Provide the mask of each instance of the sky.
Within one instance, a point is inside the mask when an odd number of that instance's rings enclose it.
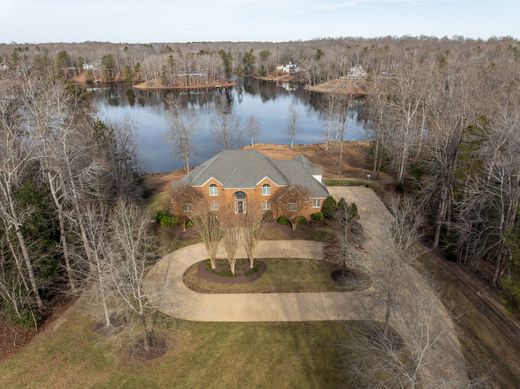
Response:
[[[366,37],[413,35],[448,36],[461,35],[466,37],[486,39],[493,36],[510,36],[520,39],[520,0],[125,0],[0,0],[0,42],[6,43],[79,42],[85,41],[138,42],[242,41],[272,41],[305,40],[321,37],[359,36]]]

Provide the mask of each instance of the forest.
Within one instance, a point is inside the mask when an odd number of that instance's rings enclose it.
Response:
[[[393,178],[392,190],[411,200],[425,217],[421,227],[424,244],[451,261],[458,262],[496,289],[511,312],[520,313],[520,42],[511,38],[477,40],[461,38],[389,37],[376,39],[344,38],[276,43],[250,42],[117,44],[96,42],[38,44],[0,44],[0,306],[5,317],[17,324],[39,327],[62,295],[77,297],[80,292],[94,290],[107,326],[112,319],[103,293],[106,286],[122,302],[139,286],[141,274],[132,272],[132,266],[154,257],[152,232],[143,220],[152,217],[138,207],[142,202],[142,175],[131,129],[121,124],[105,124],[94,115],[88,94],[80,82],[122,82],[132,85],[157,78],[165,84],[201,82],[227,81],[246,76],[263,76],[274,73],[277,65],[292,62],[301,66],[300,82],[309,86],[345,77],[353,66],[361,65],[365,69],[368,107],[367,119],[374,132],[366,158],[375,181],[384,172]],[[329,94],[323,96],[328,129],[323,142],[331,143],[334,133],[344,131],[347,108],[355,102],[355,95]],[[135,296],[129,307],[139,321],[145,317],[146,304]],[[172,127],[179,129],[182,116],[172,99]],[[184,145],[177,152],[189,169],[189,152]],[[182,134],[185,140],[191,130],[184,126]],[[140,243],[138,247],[131,246],[132,239]]]

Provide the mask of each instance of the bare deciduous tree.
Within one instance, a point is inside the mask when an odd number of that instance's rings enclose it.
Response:
[[[39,310],[43,310],[44,306],[40,293],[38,284],[34,270],[34,261],[30,254],[28,245],[22,229],[25,221],[31,214],[31,209],[19,207],[16,195],[29,171],[31,161],[34,157],[32,149],[27,135],[20,120],[20,113],[15,103],[8,98],[0,97],[0,215],[6,224],[7,228],[14,230],[15,234],[27,272],[32,292]]]
[[[289,114],[288,127],[287,131],[291,141],[290,145],[291,149],[294,149],[294,144],[295,142],[298,129],[298,117],[296,107],[294,104],[291,104],[289,108]]]
[[[435,293],[426,292],[417,287],[408,291],[413,296],[407,304],[399,303],[394,311],[392,323],[396,327],[391,330],[385,330],[376,325],[366,328],[356,328],[352,334],[352,341],[344,346],[356,356],[349,361],[349,370],[359,378],[361,386],[374,387],[389,387],[416,388],[427,382],[429,386],[442,387],[458,387],[467,384],[441,374],[431,374],[439,368],[431,362],[437,358],[437,345],[444,329],[436,320],[437,298]]]
[[[337,174],[340,175],[341,173],[341,169],[343,157],[343,146],[345,138],[345,133],[347,130],[349,113],[351,102],[351,96],[344,96],[339,102],[338,112],[339,116],[339,123],[337,128],[338,134],[338,138],[340,143],[339,148],[338,165],[337,170]]]
[[[63,84],[57,83],[36,83],[28,82],[24,90],[24,99],[27,110],[28,123],[34,130],[37,145],[39,146],[37,151],[42,175],[47,182],[56,210],[60,233],[60,242],[70,289],[75,294],[77,288],[72,261],[73,255],[68,241],[69,229],[67,225],[67,211],[68,201],[66,188],[67,180],[71,173],[67,169],[71,161],[78,157],[74,154],[82,151],[77,147],[77,141],[74,117],[75,112],[74,101],[66,90]]]
[[[387,250],[381,254],[382,257],[378,269],[375,270],[375,280],[374,284],[376,291],[376,297],[380,304],[384,306],[385,311],[384,320],[384,334],[388,333],[392,313],[398,308],[403,285],[403,269],[417,258],[419,254],[418,247],[418,242],[420,235],[420,229],[422,221],[421,216],[417,211],[415,204],[411,199],[394,196],[388,198],[387,203],[393,218],[389,221],[389,231],[396,250]]]
[[[180,156],[183,162],[186,173],[189,173],[190,169],[190,160],[193,149],[192,137],[198,126],[199,119],[194,109],[189,107],[183,110],[177,97],[170,96],[165,100],[170,108],[169,115],[171,122],[171,136],[175,146],[176,151]]]
[[[232,114],[221,112],[214,115],[211,119],[211,131],[215,144],[222,150],[232,149],[237,147],[242,136],[242,130],[239,118]]]
[[[114,208],[111,215],[109,236],[111,244],[111,249],[107,269],[116,297],[137,321],[141,325],[144,332],[144,348],[147,353],[154,344],[153,319],[155,308],[144,291],[143,284],[145,275],[153,257],[153,239],[150,229],[151,214],[140,209],[137,205],[119,201]]]
[[[338,97],[334,94],[328,94],[325,99],[324,110],[325,108],[326,117],[325,121],[326,127],[325,133],[326,137],[326,142],[325,151],[329,151],[329,148],[334,126],[337,126],[337,117],[336,108]]]
[[[266,222],[264,218],[264,212],[258,202],[249,201],[248,206],[247,213],[242,216],[242,226],[243,224],[242,239],[243,245],[247,256],[249,260],[250,268],[253,269],[256,251],[258,243],[262,238],[266,226]]]
[[[108,230],[108,207],[103,203],[99,201],[86,202],[81,204],[80,209],[82,213],[80,235],[85,244],[86,256],[78,259],[82,261],[80,265],[84,272],[83,279],[86,294],[93,293],[102,311],[104,322],[106,327],[112,327],[111,309],[112,289],[108,269],[110,257],[110,250]]]
[[[204,201],[199,201],[195,206],[192,219],[194,224],[194,227],[197,231],[206,249],[206,251],[210,260],[212,269],[216,269],[216,261],[218,253],[218,247],[223,237],[222,226],[220,221],[215,212],[210,210],[209,205]]]
[[[250,116],[249,116],[247,121],[246,130],[251,140],[251,146],[253,149],[256,140],[261,133],[261,128],[260,123],[257,118],[253,115],[252,115]]]
[[[235,268],[237,259],[236,255],[240,244],[241,236],[241,229],[239,223],[238,215],[236,215],[232,207],[227,207],[221,211],[223,236],[222,241],[230,268],[231,273],[235,276]]]

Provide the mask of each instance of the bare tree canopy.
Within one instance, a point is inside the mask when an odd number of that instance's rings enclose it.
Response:
[[[221,112],[214,115],[211,119],[211,131],[216,147],[222,150],[232,149],[238,147],[240,140],[241,140],[243,131],[241,127],[240,119],[235,115],[231,113],[225,113]]]
[[[290,138],[291,143],[290,145],[291,149],[294,149],[294,145],[296,138],[298,127],[298,116],[297,112],[296,107],[295,105],[291,105],[289,108],[289,112],[288,127],[287,131]]]
[[[170,109],[169,112],[171,131],[171,137],[174,143],[175,149],[183,163],[186,173],[189,173],[190,169],[190,161],[193,150],[193,140],[192,142],[193,133],[197,130],[199,123],[199,118],[193,107],[183,108],[178,98],[169,95],[166,102]]]
[[[260,123],[257,118],[253,115],[249,115],[246,126],[246,131],[248,135],[251,140],[251,146],[253,149],[256,140],[261,133],[261,127]]]

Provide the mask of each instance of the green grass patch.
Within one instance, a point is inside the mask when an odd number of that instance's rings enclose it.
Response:
[[[378,182],[360,179],[348,178],[342,178],[340,179],[324,179],[323,181],[326,186],[363,186],[368,187],[372,189],[376,192],[381,192],[383,189]]]
[[[67,319],[56,328],[54,322],[18,353],[0,364],[0,380],[2,387],[11,388],[169,388],[322,388],[355,387],[356,383],[346,374],[344,363],[355,356],[345,353],[344,345],[352,335],[349,330],[365,325],[359,322],[248,323],[207,323],[171,321],[160,331],[167,341],[168,347],[166,354],[155,360],[140,362],[129,359],[126,352],[128,344],[124,333],[107,338],[92,331],[93,324],[89,317],[77,310],[67,315]]]

